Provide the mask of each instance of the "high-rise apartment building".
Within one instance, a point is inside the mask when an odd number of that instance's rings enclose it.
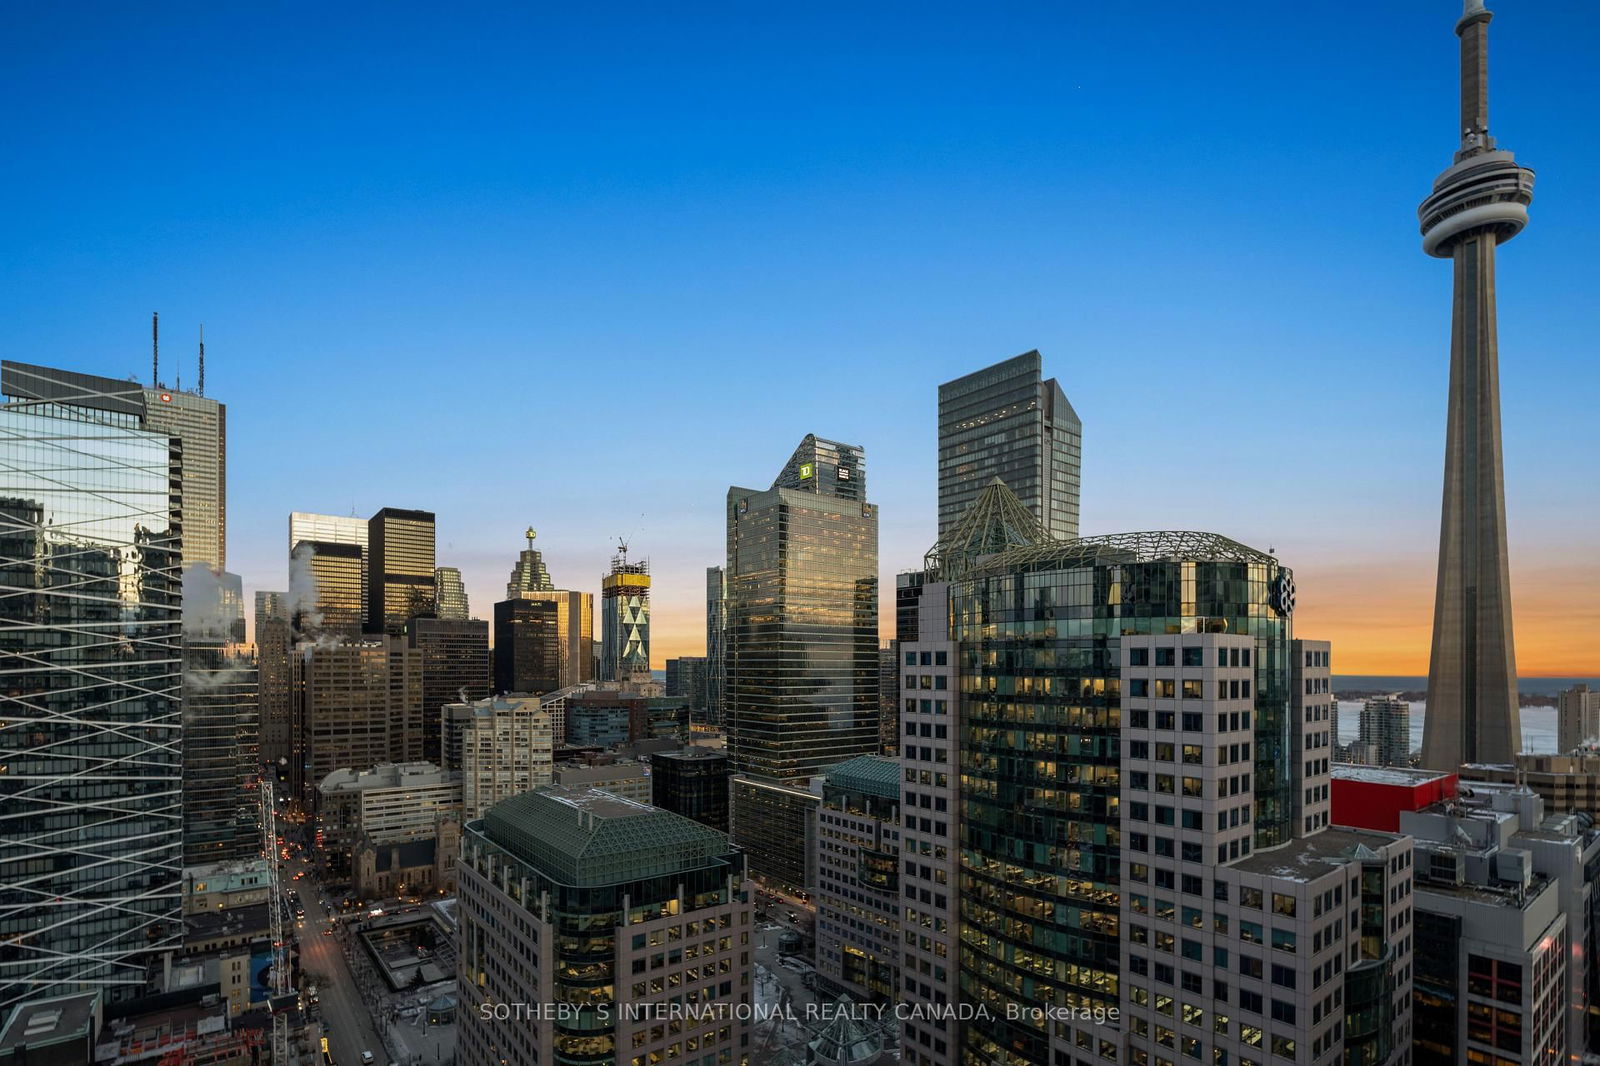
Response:
[[[1570,753],[1581,748],[1590,747],[1600,743],[1600,691],[1592,691],[1587,684],[1578,684],[1559,693],[1557,714],[1558,752]]]
[[[1535,176],[1489,136],[1487,36],[1491,15],[1479,0],[1471,0],[1455,28],[1460,41],[1460,145],[1451,167],[1440,174],[1418,211],[1425,254],[1453,260],[1454,288],[1443,502],[1422,765],[1451,772],[1464,763],[1510,763],[1522,744],[1510,590],[1501,441],[1495,272],[1497,247],[1517,235],[1527,223]]]
[[[446,768],[461,771],[463,816],[469,822],[482,817],[492,806],[515,795],[551,783],[555,742],[551,713],[541,707],[538,697],[498,697],[446,705],[443,710],[443,749]]]
[[[474,619],[457,620],[420,616],[407,622],[407,642],[421,653],[422,687],[422,759],[440,764],[440,726],[442,710],[447,704],[483,699],[490,694],[492,679],[488,622]]]
[[[1082,424],[1056,379],[1041,380],[1041,355],[1031,351],[944,384],[939,387],[939,535],[942,539],[989,483],[998,476],[1055,540],[1078,536],[1082,445]]]
[[[563,644],[559,627],[559,604],[548,600],[512,599],[494,604],[493,691],[499,693],[539,694],[559,689]]]
[[[1366,699],[1360,713],[1358,743],[1366,747],[1374,765],[1383,766],[1405,767],[1410,765],[1410,704],[1395,695]]]
[[[185,565],[203,565],[220,572],[226,565],[226,405],[198,393],[158,387],[144,389],[147,428],[182,440],[184,493],[183,548]]]
[[[733,487],[727,495],[726,640],[725,718],[729,753],[739,777],[733,783],[733,836],[750,856],[752,873],[795,888],[806,888],[808,824],[816,803],[807,782],[826,767],[878,749],[878,513],[867,499],[863,449],[807,435],[766,491]]]
[[[684,816],[723,832],[728,830],[730,766],[725,752],[691,746],[675,752],[658,753],[651,758],[651,802],[656,806]]]
[[[615,681],[628,681],[639,675],[648,675],[650,670],[650,579],[647,560],[628,560],[624,544],[613,558],[608,573],[602,577],[602,626],[601,679]]]
[[[437,567],[435,571],[436,605],[435,612],[439,619],[450,621],[462,621],[470,618],[470,604],[459,569],[454,567]]]
[[[144,391],[135,383],[6,361],[0,367],[0,589],[0,654],[6,681],[0,692],[0,970],[0,1012],[25,999],[91,988],[113,1003],[142,991],[151,957],[181,946],[180,891],[182,803],[181,600],[182,440],[149,428]]]
[[[372,633],[401,634],[409,618],[434,613],[436,596],[434,583],[435,561],[435,517],[432,512],[385,507],[368,521],[368,595],[367,630]]]
[[[302,541],[295,545],[290,557],[289,570],[290,584],[289,605],[291,625],[297,634],[313,639],[325,635],[347,637],[358,635],[362,629],[362,549],[356,544],[330,542]]]
[[[726,593],[723,566],[713,566],[706,569],[706,654],[705,709],[707,722],[718,726],[725,720],[724,707],[726,672],[725,653],[725,601]]]
[[[841,989],[856,1001],[883,1004],[906,1001],[900,990],[902,944],[901,929],[901,849],[900,844],[902,767],[897,760],[866,754],[827,769],[816,831],[816,966],[831,989]]]
[[[528,1066],[579,1061],[738,1063],[750,1056],[752,886],[745,878],[743,857],[721,833],[675,814],[599,791],[552,786],[506,800],[464,828],[459,897],[457,1061],[463,1066]],[[496,1011],[517,1004],[567,1007],[515,1015]]]
[[[374,636],[336,644],[303,644],[295,649],[291,660],[293,712],[291,788],[307,812],[314,812],[318,800],[317,785],[336,769],[364,770],[386,763],[420,762],[425,724],[422,700],[422,651],[409,647],[403,637]]]

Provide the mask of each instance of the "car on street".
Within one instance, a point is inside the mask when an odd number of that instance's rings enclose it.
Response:
[[[374,1054],[369,1050],[363,1050],[361,1054],[361,1061],[365,1066],[374,1062],[375,1058]]]
[[[334,936],[334,931],[331,926],[324,929],[323,936]]]
[[[792,910],[787,913],[788,920],[792,922],[796,922],[800,921],[798,913]]]

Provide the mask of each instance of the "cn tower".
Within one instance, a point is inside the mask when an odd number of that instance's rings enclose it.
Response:
[[[1501,437],[1495,285],[1496,248],[1525,228],[1534,180],[1533,172],[1521,165],[1489,135],[1487,43],[1491,15],[1480,0],[1466,0],[1464,13],[1454,29],[1460,40],[1460,148],[1418,210],[1425,253],[1453,261],[1454,284],[1446,452],[1437,582],[1422,758],[1425,768],[1454,772],[1463,762],[1510,764],[1522,746],[1508,566]]]

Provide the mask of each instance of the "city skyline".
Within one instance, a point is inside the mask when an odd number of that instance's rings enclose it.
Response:
[[[829,79],[805,93],[806,70],[781,63],[750,100],[708,116],[694,106],[782,48],[760,19],[721,30],[751,50],[696,72],[693,53],[624,78],[538,137],[481,152],[499,126],[482,118],[431,151],[398,148],[388,96],[353,88],[350,112],[305,125],[323,80],[346,77],[307,54],[288,55],[318,88],[270,87],[201,54],[187,72],[264,123],[261,144],[224,133],[186,143],[176,131],[216,119],[201,93],[174,104],[168,72],[130,79],[116,102],[65,87],[3,123],[32,167],[0,176],[21,211],[1,239],[8,356],[115,376],[148,373],[148,312],[162,312],[162,375],[191,387],[199,322],[207,324],[207,394],[229,405],[229,562],[251,592],[286,587],[281,525],[290,510],[369,516],[389,505],[439,514],[438,564],[460,567],[480,617],[495,599],[530,522],[560,587],[595,592],[618,536],[652,563],[652,665],[703,649],[704,568],[721,561],[721,495],[806,431],[861,443],[873,457],[883,588],[935,540],[936,390],[940,383],[1037,347],[1085,423],[1082,533],[1209,528],[1290,559],[1305,603],[1296,630],[1333,641],[1338,673],[1426,673],[1448,351],[1447,278],[1418,254],[1411,208],[1456,109],[1453,43],[1437,31],[1451,4],[1387,13],[1359,53],[1321,47],[1326,16],[1241,3],[1156,40],[1133,36],[1133,14],[1025,15],[975,24],[916,22],[890,58],[916,94],[847,72],[848,44],[810,40]],[[1583,297],[1587,247],[1600,235],[1572,176],[1593,172],[1596,149],[1560,124],[1574,99],[1592,97],[1580,47],[1600,25],[1593,9],[1562,3],[1496,25],[1496,123],[1542,171],[1537,226],[1508,250],[1500,285],[1507,505],[1520,674],[1599,675],[1600,569],[1585,548],[1600,511],[1585,423],[1600,378],[1583,342],[1600,322]],[[1,78],[14,91],[88,62],[91,88],[188,41],[239,32],[229,15],[207,14],[178,34],[167,19],[109,15],[103,40],[62,44],[48,16],[8,12],[21,60]],[[575,72],[563,59],[509,87],[487,74],[443,94],[428,115],[478,114],[501,91],[518,117],[539,116],[540,92]],[[1174,445],[1196,437],[1264,441],[1248,455],[1256,475],[1224,499],[1201,471],[1173,468]],[[1232,59],[1170,108],[1177,76],[1159,69],[1193,47]],[[64,126],[84,125],[126,164],[119,187],[109,192]],[[604,419],[609,388],[621,380],[652,404],[629,434]],[[297,170],[289,188],[243,172],[280,136]],[[371,45],[387,61],[417,44],[422,28],[403,16]],[[692,36],[693,21],[672,29],[647,20],[615,41],[618,57],[635,57],[650,33]],[[444,41],[445,73],[491,42],[482,28]],[[1225,167],[1240,202],[1174,200],[1171,189],[1212,187]],[[380,457],[400,404],[413,406],[404,462]],[[481,424],[502,417],[519,427],[525,470]],[[778,143],[754,119],[773,106],[808,151]],[[1346,139],[1310,120],[1337,88]],[[158,106],[178,109],[152,144],[136,117]],[[570,15],[555,36],[581,45],[600,29]],[[563,412],[548,428],[515,417],[530,401]],[[667,76],[662,100],[638,102],[648,75]],[[358,396],[388,405],[385,421],[353,410]],[[613,505],[603,486],[627,476],[628,505]],[[957,56],[964,87],[934,83]],[[409,101],[422,82],[387,87]]]

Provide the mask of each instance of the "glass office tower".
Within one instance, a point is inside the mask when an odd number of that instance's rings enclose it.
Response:
[[[720,725],[724,720],[724,700],[726,671],[725,656],[725,590],[724,567],[714,566],[706,569],[706,650],[705,709],[707,724]]]
[[[5,361],[0,373],[0,630],[0,1013],[25,998],[82,989],[99,990],[113,1003],[142,991],[151,955],[181,947],[179,875],[181,859],[181,441],[145,428],[144,397],[138,384]]]
[[[725,609],[727,673],[725,698],[729,753],[738,772],[780,779],[806,779],[831,765],[878,750],[878,515],[876,506],[867,502],[863,449],[807,436],[768,491],[731,487],[727,500],[728,553]]]
[[[1121,887],[1119,818],[1120,638],[1131,634],[1242,633],[1254,637],[1254,843],[1257,850],[1288,842],[1294,836],[1289,707],[1292,577],[1276,558],[1222,537],[1203,533],[1141,533],[1052,542],[1041,538],[986,555],[975,537],[964,554],[945,542],[929,556],[934,574],[950,583],[951,639],[959,642],[960,920],[964,945],[959,974],[961,999],[999,1013],[973,1021],[966,1032],[965,1061],[1012,1064],[1049,1061],[1049,1043],[1044,1021],[1007,1018],[1004,1004],[1022,1002],[1061,1007],[1111,1007],[1118,998],[1118,911]]]
[[[867,500],[863,449],[807,436],[767,491],[732,487],[727,496],[728,540],[724,606],[725,676],[723,697],[728,753],[739,776],[732,784],[733,838],[749,854],[752,872],[795,891],[808,888],[811,821],[818,797],[807,789],[810,778],[827,767],[878,750],[878,512]]]
[[[366,620],[370,596],[368,588],[369,533],[368,520],[353,516],[342,516],[305,512],[292,512],[289,517],[288,548],[291,552],[302,541],[313,541],[330,544],[352,544],[359,547],[361,564],[361,620]]]
[[[435,578],[435,515],[431,512],[384,507],[368,521],[368,591],[367,628],[370,633],[402,634],[409,618],[434,612],[436,599]]]
[[[1056,379],[1041,379],[1041,355],[1031,351],[939,386],[939,537],[943,537],[988,484],[998,476],[1056,540],[1078,536],[1082,443],[1082,424]]]
[[[302,636],[313,639],[328,633],[352,637],[362,630],[362,549],[356,544],[303,541],[295,545],[290,558],[289,572],[290,580],[289,607],[294,630]]]
[[[560,687],[562,656],[562,637],[558,604],[552,600],[511,599],[494,604],[494,635],[492,657],[492,687],[494,692],[536,695],[553,691]]]

